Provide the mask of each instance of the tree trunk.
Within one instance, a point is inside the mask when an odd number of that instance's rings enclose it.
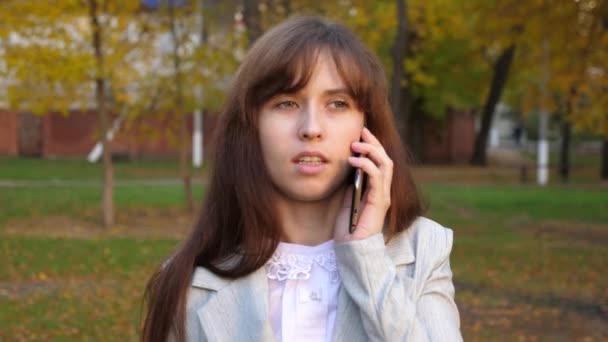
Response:
[[[391,105],[397,128],[404,142],[406,141],[407,135],[407,112],[403,110],[407,105],[403,92],[407,93],[407,89],[403,89],[401,84],[405,75],[404,62],[407,46],[407,5],[405,0],[396,0],[397,8],[397,17],[398,25],[393,46],[393,71],[391,83]]]
[[[92,42],[94,50],[96,66],[95,83],[95,91],[98,115],[101,134],[101,140],[103,151],[103,181],[102,200],[103,224],[106,228],[114,225],[114,213],[113,192],[114,178],[110,143],[108,139],[107,134],[109,127],[109,121],[105,99],[105,70],[103,49],[102,42],[102,32],[97,8],[98,4],[96,0],[89,0],[89,18],[93,33]]]
[[[285,13],[285,17],[289,17],[290,16],[292,11],[291,8],[291,4],[290,0],[283,0],[282,3],[282,5],[284,9]]]
[[[514,55],[516,45],[513,44],[504,50],[497,60],[494,66],[494,72],[490,90],[483,109],[482,116],[481,128],[476,137],[473,155],[471,161],[472,165],[478,165],[483,166],[487,165],[487,155],[486,151],[489,132],[492,122],[495,109],[498,103],[507,80],[509,71]]]
[[[568,182],[569,177],[570,165],[570,158],[569,154],[571,138],[571,124],[564,119],[561,129],[562,137],[560,150],[560,166],[559,171],[562,182]]]
[[[407,140],[410,150],[411,156],[417,164],[425,162],[424,155],[424,149],[425,135],[424,128],[426,119],[423,113],[423,99],[420,97],[410,97],[410,105],[406,106],[406,110],[411,111],[408,117],[407,128]],[[407,93],[409,97],[411,94]]]
[[[192,191],[190,171],[189,166],[190,142],[188,128],[188,117],[184,112],[181,67],[181,59],[179,53],[179,40],[177,34],[175,11],[173,1],[168,1],[171,31],[173,43],[173,57],[174,71],[175,93],[175,116],[181,120],[179,135],[179,147],[180,145],[179,162],[180,176],[183,183],[185,196],[186,206],[189,212],[194,212],[194,203]]]
[[[204,107],[204,88],[202,84],[199,84],[197,88],[197,93],[199,104],[199,111],[195,111],[193,119],[193,149],[192,153],[193,165],[196,167],[201,167],[204,161],[204,119],[206,115],[206,111]],[[200,28],[200,40],[198,48],[202,53],[205,48],[208,40],[208,26],[204,11],[206,4],[205,0],[198,0],[198,5],[197,24]]]
[[[200,43],[202,47],[207,42],[209,34],[209,29],[207,19],[206,21],[204,17],[204,13],[206,6],[206,1],[204,0],[199,0],[198,4],[199,8],[198,11],[199,11],[198,15],[200,18],[199,28],[200,30],[199,34],[200,38]]]
[[[608,181],[608,138],[604,138],[602,145],[601,170],[601,179],[607,181]]]
[[[257,0],[243,0],[243,9],[244,7],[243,16],[244,22],[247,29],[249,47],[262,35],[261,21],[259,9]]]

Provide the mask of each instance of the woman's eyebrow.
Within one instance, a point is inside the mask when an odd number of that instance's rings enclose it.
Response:
[[[350,96],[350,93],[348,89],[344,88],[338,88],[336,89],[329,89],[324,91],[323,94],[328,96],[335,95],[343,95]]]

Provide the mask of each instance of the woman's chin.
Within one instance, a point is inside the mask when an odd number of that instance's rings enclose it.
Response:
[[[289,191],[283,192],[284,196],[291,200],[301,202],[317,202],[329,200],[335,196],[342,192],[339,187],[321,187],[317,188],[313,187],[309,187],[304,189],[292,189]]]

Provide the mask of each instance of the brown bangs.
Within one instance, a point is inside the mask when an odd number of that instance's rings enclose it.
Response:
[[[294,48],[298,53],[287,53],[276,63],[269,65],[265,75],[261,75],[260,79],[251,89],[250,97],[254,108],[257,110],[267,101],[277,94],[287,94],[294,93],[305,87],[311,76],[318,57],[318,48],[312,44],[307,44],[299,48]]]
[[[354,99],[361,110],[368,116],[372,114],[372,105],[371,94],[373,94],[373,80],[379,76],[373,72],[370,65],[359,59],[358,54],[346,53],[353,50],[350,46],[342,49],[334,48],[329,48],[338,72],[349,92],[349,95]]]
[[[249,53],[248,61],[243,62],[236,80],[243,83],[239,87],[245,91],[241,100],[241,110],[247,122],[257,122],[257,114],[262,105],[275,95],[294,93],[306,86],[321,52],[328,51],[333,60],[337,69],[351,96],[363,112],[369,115],[373,106],[370,96],[378,85],[373,81],[383,76],[382,71],[374,70],[373,58],[361,42],[345,28],[338,24],[317,20],[311,21],[306,18],[295,18],[294,22],[301,21],[301,25],[279,25],[267,32],[254,46]]]

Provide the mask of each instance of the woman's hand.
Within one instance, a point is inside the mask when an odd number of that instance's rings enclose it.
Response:
[[[349,186],[345,194],[341,208],[336,221],[334,236],[335,242],[344,242],[354,240],[362,240],[382,231],[386,214],[391,203],[390,195],[393,170],[393,163],[378,140],[368,129],[364,128],[361,135],[363,142],[354,142],[351,146],[353,151],[360,153],[360,157],[349,157],[349,163],[356,168],[361,168],[367,176],[367,183],[366,190],[361,199],[359,220],[352,234],[349,233],[348,226],[349,225],[353,186]]]

